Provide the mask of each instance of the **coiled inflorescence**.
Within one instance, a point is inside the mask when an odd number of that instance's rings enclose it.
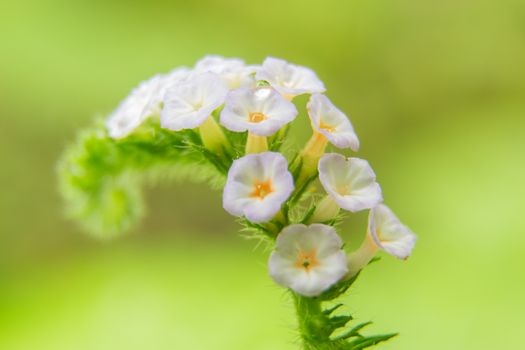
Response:
[[[189,175],[194,179],[212,182],[223,189],[223,207],[230,214],[238,217],[248,230],[266,238],[274,248],[269,259],[269,274],[276,283],[293,291],[299,317],[299,324],[304,345],[308,349],[361,349],[390,338],[392,334],[368,337],[359,333],[365,323],[346,331],[341,331],[352,316],[331,316],[334,309],[322,310],[321,303],[332,300],[346,291],[363,268],[372,260],[379,249],[401,259],[407,259],[415,245],[416,237],[383,202],[383,197],[374,172],[366,160],[325,152],[328,144],[338,149],[349,149],[358,152],[359,140],[348,117],[324,95],[325,86],[311,69],[269,57],[260,65],[246,65],[241,59],[228,59],[218,56],[208,56],[198,61],[194,68],[178,68],[166,74],[157,75],[143,82],[126,97],[106,121],[104,126],[82,135],[78,143],[67,151],[61,163],[62,188],[72,214],[90,223],[89,228],[100,234],[113,234],[131,227],[140,213],[139,181],[168,174],[175,176]],[[287,158],[281,151],[290,125],[299,115],[293,98],[305,94],[310,95],[306,108],[313,131],[311,138],[303,148]],[[343,249],[344,243],[334,226],[341,215],[341,209],[348,212],[369,211],[367,234],[360,248],[349,254]],[[312,194],[316,188],[323,188],[326,194]]]

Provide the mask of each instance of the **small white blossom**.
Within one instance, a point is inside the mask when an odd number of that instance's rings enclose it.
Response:
[[[257,80],[263,80],[267,81],[282,94],[290,99],[298,95],[305,94],[321,93],[326,91],[324,84],[317,76],[314,71],[306,67],[290,64],[284,60],[271,57],[267,57],[255,75]]]
[[[354,151],[358,151],[359,147],[359,141],[351,123],[347,116],[336,107],[332,103],[325,95],[315,94],[311,96],[307,106],[308,112],[313,128],[318,132],[322,134],[335,146],[339,148],[350,148]]]
[[[319,178],[322,185],[326,191],[337,203],[342,208],[352,212],[356,212],[362,210],[372,208],[381,203],[383,199],[381,189],[379,185],[376,181],[376,177],[374,172],[367,161],[359,158],[347,158],[342,155],[334,153],[326,153],[320,160],[318,164]]]
[[[290,102],[280,95],[277,91],[270,87],[260,87],[256,88],[242,88],[230,91],[226,98],[225,105],[220,117],[221,124],[230,130],[240,132],[247,130],[255,135],[264,136],[269,136],[278,131],[281,127],[295,119],[298,112],[294,104]]]
[[[314,224],[307,226],[300,224],[287,226],[277,237],[275,250],[271,255],[269,261],[269,274],[277,284],[289,288],[302,295],[310,297],[318,295],[340,280],[347,272],[347,256],[341,248],[343,243],[333,227],[321,224]]]
[[[113,138],[122,138],[128,135],[135,129],[148,117],[159,112],[155,108],[154,100],[162,93],[163,79],[162,75],[156,75],[151,78],[142,82],[124,99],[113,113],[109,117],[106,123],[109,136]]]
[[[293,191],[294,187],[292,174],[288,171],[288,165],[286,160],[280,153],[270,152],[247,155],[234,161],[228,173],[227,180],[223,194],[223,206],[226,211],[235,216],[245,216],[249,221],[257,223],[266,222],[273,218],[279,211],[282,205],[288,198]]]
[[[389,254],[401,259],[405,259],[410,256],[417,240],[417,236],[406,226],[400,222],[400,221],[390,208],[383,204],[381,204],[370,211],[369,222],[369,232],[374,241],[378,246]]]
[[[180,67],[173,70],[166,74],[161,76],[160,84],[157,89],[152,95],[150,101],[146,110],[146,114],[149,115],[159,114],[160,113],[164,97],[168,89],[177,84],[184,81],[189,78],[191,74],[191,70],[185,67]]]
[[[401,259],[407,259],[411,254],[417,239],[416,235],[407,227],[403,225],[391,210],[383,204],[380,204],[371,210],[370,209],[367,234],[360,247],[349,255],[348,260],[348,272],[346,277],[349,278],[355,275],[367,265],[373,258],[380,248],[389,254]]]
[[[216,74],[210,73],[203,73],[191,77],[191,78],[176,84],[167,90],[164,99],[164,107],[161,114],[161,127],[176,131],[184,129],[192,129],[201,125],[211,114],[216,109],[223,104],[228,90],[224,83]]]
[[[172,70],[163,76],[162,89],[164,90],[160,97],[162,103],[162,100],[166,91],[173,86],[181,82],[188,80],[194,73],[193,71],[186,67],[179,67]]]
[[[163,75],[159,74],[139,84],[137,88],[133,89],[129,96],[124,99],[116,110],[110,116],[106,124],[110,137],[115,138],[121,138],[126,136],[141,124],[146,119],[151,116],[159,114],[164,96],[168,88],[188,78],[191,72],[188,68],[181,67]]]
[[[217,55],[209,55],[196,62],[195,71],[200,73],[205,72],[211,72],[217,74],[227,82],[229,88],[233,89],[241,87],[251,87],[255,85],[255,81],[254,74],[256,69],[255,66],[247,66],[242,59],[234,58],[227,58]]]

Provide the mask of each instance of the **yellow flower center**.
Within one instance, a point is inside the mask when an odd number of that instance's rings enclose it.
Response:
[[[193,107],[192,105],[194,111],[196,111],[200,110],[203,106],[204,105],[203,101],[199,101],[195,103],[194,102]]]
[[[254,123],[259,123],[267,119],[266,115],[260,112],[249,112],[248,121]]]
[[[254,183],[254,188],[251,194],[250,193],[250,197],[255,198],[262,200],[268,195],[274,191],[271,180],[269,179],[265,181],[261,181],[257,180]]]
[[[298,255],[294,265],[296,268],[303,269],[308,272],[313,268],[314,268],[320,264],[319,259],[318,261],[316,251],[317,250],[313,249],[309,251],[299,250]]]
[[[336,129],[335,127],[329,124],[325,124],[322,120],[320,123],[320,129],[326,130],[327,132],[331,133],[335,131]]]
[[[343,196],[348,195],[349,195],[352,193],[352,189],[350,185],[348,184],[344,185],[341,185],[336,187],[336,192]]]

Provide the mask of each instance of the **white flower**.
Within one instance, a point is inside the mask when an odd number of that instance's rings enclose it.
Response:
[[[248,86],[255,86],[255,81],[254,75],[256,68],[253,66],[247,66],[242,59],[234,58],[227,58],[217,55],[210,55],[204,57],[196,63],[195,70],[197,72],[211,72],[217,74],[226,81],[230,89]]]
[[[240,132],[247,130],[255,135],[264,136],[269,136],[278,131],[281,127],[295,119],[298,112],[294,104],[290,102],[280,95],[277,91],[270,87],[261,87],[257,88],[242,88],[230,91],[226,98],[225,105],[220,117],[221,124],[230,130]]]
[[[407,259],[411,254],[416,242],[417,237],[409,228],[402,224],[392,211],[384,204],[380,204],[370,211],[367,234],[361,246],[348,257],[348,269],[347,277],[352,277],[368,264],[380,248],[389,254],[401,259]]]
[[[156,75],[151,78],[142,82],[124,99],[113,113],[108,118],[106,125],[110,137],[115,138],[121,138],[127,136],[136,128],[148,117],[158,112],[155,108],[154,100],[162,93],[163,77],[160,75]]]
[[[186,67],[179,67],[172,70],[163,76],[162,89],[164,90],[160,97],[162,102],[162,100],[166,91],[174,85],[187,80],[193,75],[193,71]]]
[[[307,226],[300,224],[287,226],[277,237],[275,250],[271,255],[269,261],[269,274],[277,284],[289,288],[302,295],[310,297],[317,296],[342,278],[347,272],[347,261],[346,254],[341,249],[343,243],[333,227],[321,224],[314,224]]]
[[[226,211],[235,216],[245,216],[249,221],[257,223],[266,222],[273,218],[279,211],[282,205],[288,198],[293,191],[294,187],[292,174],[288,171],[288,165],[286,160],[280,153],[270,152],[247,155],[234,161],[228,173],[226,184],[224,188],[223,199],[223,206]]]
[[[228,90],[221,79],[216,74],[210,73],[204,73],[193,76],[187,80],[174,85],[168,89],[164,98],[164,107],[161,114],[161,127],[176,131],[184,129],[192,129],[201,125],[211,114],[216,109],[223,104]]]
[[[318,164],[319,176],[320,181],[326,191],[337,203],[342,208],[354,212],[374,207],[383,201],[380,185],[376,182],[376,177],[374,172],[367,161],[359,158],[346,158],[340,154],[332,153],[326,153],[320,160]]]
[[[350,148],[354,151],[359,150],[359,141],[355,133],[352,125],[347,116],[331,103],[331,102],[326,96],[319,94],[315,94],[311,96],[307,106],[308,112],[313,128],[318,132],[322,134],[334,145],[339,148]]]
[[[264,60],[262,67],[257,70],[256,77],[257,80],[266,80],[276,89],[282,94],[290,98],[303,94],[321,93],[326,90],[322,81],[320,81],[315,72],[308,68],[288,63],[285,60],[269,57]]]
[[[417,237],[407,226],[403,225],[393,212],[385,204],[381,204],[370,211],[369,222],[369,232],[374,241],[378,246],[389,254],[401,259],[405,259],[409,257],[416,243]]]
[[[160,81],[156,91],[151,95],[150,101],[146,110],[146,115],[152,115],[160,113],[164,97],[168,89],[174,85],[186,80],[190,77],[191,72],[188,68],[184,67],[180,67],[175,69],[164,75],[160,75]]]

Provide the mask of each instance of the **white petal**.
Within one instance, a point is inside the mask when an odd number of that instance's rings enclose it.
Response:
[[[370,211],[369,222],[369,231],[377,245],[388,253],[400,259],[405,259],[409,257],[416,243],[417,237],[407,226],[403,225],[392,211],[385,204],[381,204]]]
[[[320,181],[326,191],[337,203],[342,208],[354,212],[374,207],[383,201],[380,185],[376,182],[376,176],[372,169],[366,160],[355,158],[346,158],[340,154],[332,153],[326,153],[320,160],[318,166]]]
[[[192,73],[188,68],[184,67],[179,67],[162,76],[156,91],[152,95],[149,103],[145,111],[145,115],[152,115],[159,114],[161,110],[161,106],[165,95],[168,89],[177,84],[186,80]]]
[[[269,258],[268,266],[270,275],[273,280],[278,284],[284,287],[290,288],[297,281],[301,281],[308,276],[308,273],[303,270],[295,268],[295,257],[291,258],[276,251],[273,251]]]
[[[307,251],[309,250],[316,249],[319,256],[322,257],[328,256],[340,250],[343,243],[333,227],[322,224],[313,224],[308,226],[301,224],[295,224],[285,228],[278,237],[277,243],[281,248],[283,253],[290,255],[295,254],[297,246]],[[294,249],[292,250],[285,250],[287,249]]]
[[[266,80],[283,95],[287,95],[292,97],[307,93],[311,94],[324,92],[326,90],[322,81],[320,81],[315,72],[308,68],[288,63],[284,60],[271,57],[267,57],[262,66],[257,70],[256,77],[257,80]]]
[[[177,84],[186,80],[191,77],[194,72],[186,67],[179,67],[174,69],[166,74],[163,79],[163,86],[164,94],[168,89]],[[165,96],[163,95],[160,97],[162,98]]]
[[[286,160],[280,153],[270,152],[247,155],[234,161],[228,173],[227,181],[223,193],[223,206],[226,211],[235,216],[245,216],[249,221],[257,223],[268,221],[278,213],[282,205],[288,198],[293,191],[294,187],[292,174],[288,171],[288,165]],[[266,195],[262,198],[256,197],[253,194],[256,189],[255,185],[262,182],[271,184],[271,192]]]
[[[359,150],[359,141],[351,123],[347,116],[336,107],[332,103],[325,95],[315,94],[311,96],[307,106],[308,112],[313,128],[327,137],[330,142],[335,146],[339,148],[350,148],[354,151]]]
[[[348,271],[346,254],[341,250],[342,242],[332,226],[317,224],[308,226],[297,224],[286,227],[279,235],[277,239],[275,250],[271,255],[269,261],[269,273],[273,280],[280,285],[289,288],[302,295],[309,296],[317,296],[342,278]],[[309,269],[296,265],[301,252],[309,252],[315,256],[316,263]]]
[[[281,127],[295,119],[298,112],[294,104],[285,99],[275,90],[269,87],[261,87],[259,88],[242,88],[231,91],[227,96],[224,109],[221,112],[221,124],[230,130],[240,132],[247,130],[256,135],[263,136],[269,136],[278,131]],[[263,120],[251,121],[250,114],[258,114],[262,116]]]
[[[207,55],[197,62],[195,66],[195,71],[202,73],[207,72],[211,72],[219,75],[230,72],[237,71],[241,70],[246,67],[245,63],[242,59],[236,58],[226,58],[222,56],[218,55]]]
[[[113,113],[109,117],[106,123],[109,136],[113,138],[121,138],[127,136],[135,129],[148,117],[158,111],[153,108],[154,101],[162,94],[161,90],[163,78],[160,74],[155,76],[141,83],[124,99]]]
[[[184,129],[191,129],[200,126],[211,114],[216,109],[223,104],[228,90],[221,79],[216,74],[210,73],[204,73],[193,76],[190,80],[183,81],[174,85],[168,89],[164,98],[164,107],[161,114],[161,127],[176,131]]]
[[[254,66],[247,66],[242,59],[234,58],[227,58],[217,55],[207,55],[196,63],[195,70],[200,73],[207,72],[215,73],[225,80],[230,89],[232,89],[246,86],[253,87],[255,83],[254,73],[256,69]]]

